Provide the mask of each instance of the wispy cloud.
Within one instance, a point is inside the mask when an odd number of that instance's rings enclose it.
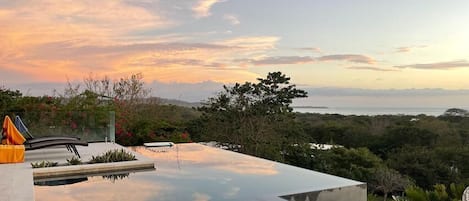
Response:
[[[238,36],[233,38],[217,39],[210,40],[199,43],[195,42],[189,43],[198,33],[178,34],[145,34],[171,27],[180,22],[167,18],[172,15],[165,12],[161,1],[103,1],[95,2],[90,0],[80,1],[70,1],[65,4],[51,0],[40,2],[26,0],[20,3],[0,4],[0,23],[2,31],[0,33],[0,80],[7,82],[19,82],[16,76],[8,75],[22,75],[33,81],[51,81],[60,82],[69,77],[73,79],[79,79],[90,72],[117,77],[137,72],[145,72],[145,80],[197,82],[208,80],[223,82],[237,82],[241,80],[253,80],[259,75],[247,71],[231,61],[235,58],[254,58],[259,55],[266,55],[270,50],[274,49],[279,38],[274,36]],[[209,16],[212,5],[225,0],[213,1],[198,1],[195,10],[202,16]],[[180,3],[186,8],[193,8],[193,3]],[[231,73],[220,73],[220,70],[229,70]],[[193,72],[188,74],[188,70]]]
[[[273,36],[249,36],[245,37],[238,37],[229,39],[215,43],[217,44],[236,47],[253,50],[265,50],[274,49],[276,44],[280,39],[279,37]]]
[[[396,47],[396,52],[401,52],[399,53],[408,52],[412,49],[409,47],[398,47],[397,49]]]
[[[61,74],[61,78],[67,75],[88,71],[105,67],[109,68],[111,61],[101,62],[112,58],[105,59],[103,55],[95,55],[91,58],[81,60],[86,52],[80,52],[76,50],[91,45],[96,46],[109,46],[124,43],[122,39],[128,37],[130,32],[166,28],[172,25],[172,21],[161,14],[147,10],[147,8],[122,1],[74,1],[62,2],[51,0],[43,1],[25,1],[9,4],[0,4],[0,24],[2,28],[0,35],[0,65],[5,66],[10,72],[14,71],[28,75],[33,79],[38,76],[44,79],[52,78],[57,81],[56,75]],[[67,52],[74,52],[83,54],[68,54]],[[129,43],[136,43],[136,40]],[[44,72],[48,72],[46,76]]]
[[[73,36],[73,35],[86,33],[90,34],[94,33],[94,36],[100,36],[96,33],[100,33],[107,37],[111,34],[116,34],[116,32],[120,34],[147,28],[161,28],[169,26],[173,23],[170,19],[165,18],[163,14],[151,12],[144,7],[139,6],[126,3],[122,1],[69,1],[65,3],[59,1],[48,0],[40,2],[32,1],[22,3],[14,4],[5,9],[12,9],[7,14],[0,19],[2,25],[5,29],[14,32],[9,34],[16,34],[20,31],[27,31],[28,35],[43,38],[48,36],[52,33],[60,33],[61,38]],[[15,23],[8,23],[10,19],[15,19]]]
[[[237,16],[230,14],[225,14],[223,17],[223,19],[227,20],[227,21],[231,23],[229,24],[236,25],[240,24],[240,22]]]
[[[258,59],[244,60],[238,60],[238,61],[250,63],[256,65],[270,65],[289,64],[300,64],[314,62],[314,58],[307,56],[280,56],[276,57],[266,57]]]
[[[251,59],[241,58],[243,59],[235,59],[232,61],[240,63],[244,66],[248,64],[257,65],[255,66],[274,65],[283,64],[287,65],[296,64],[300,64],[317,62],[336,61],[344,61],[353,63],[374,64],[375,60],[372,58],[364,55],[348,54],[343,55],[328,55],[319,57],[303,56],[273,56],[275,57],[262,56],[257,58]],[[373,67],[351,67],[351,69],[360,69],[388,71],[393,71],[393,69],[384,69]]]
[[[305,51],[309,51],[317,53],[323,53],[323,52],[320,48],[316,47],[305,47],[301,48],[294,48],[297,50]]]
[[[395,66],[393,67],[400,68],[408,68],[419,69],[432,70],[437,69],[442,70],[446,70],[458,68],[468,68],[469,66],[469,62],[465,60],[456,60],[454,61],[441,62],[431,63],[418,64],[402,65]]]
[[[160,58],[154,57],[156,58],[144,58],[137,60],[136,60],[129,62],[129,65],[134,66],[144,66],[159,67],[163,68],[179,66],[182,67],[202,67],[223,68],[229,65],[227,64],[216,62],[207,62],[204,60],[199,59],[195,59],[173,58],[175,59]]]
[[[385,72],[392,71],[400,71],[396,69],[390,69],[378,67],[366,66],[351,66],[349,67],[345,67],[348,69],[358,70],[362,70],[379,71]]]
[[[207,17],[211,15],[210,10],[214,4],[221,2],[223,1],[221,0],[199,0],[196,4],[192,9],[194,13],[196,18],[200,18]]]
[[[114,56],[124,54],[130,54],[136,52],[147,52],[151,51],[156,52],[164,52],[169,53],[179,51],[184,52],[202,50],[223,50],[235,48],[230,46],[206,43],[186,43],[182,42],[164,43],[145,43],[123,44],[101,45],[85,45],[75,46],[75,43],[68,41],[59,41],[61,42],[48,43],[36,46],[37,47],[32,48],[28,57],[30,59],[42,58],[43,59],[61,59],[80,56],[94,56],[101,55]]]
[[[425,48],[428,46],[426,45],[418,45],[416,46],[405,46],[399,47],[395,49],[395,52],[400,53],[404,53],[409,52],[415,49],[421,48]]]
[[[368,56],[364,55],[354,54],[338,54],[336,55],[328,55],[320,57],[317,58],[318,61],[345,61],[355,63],[374,64],[376,61],[372,58]]]

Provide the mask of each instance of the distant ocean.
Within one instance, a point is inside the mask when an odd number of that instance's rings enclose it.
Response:
[[[371,116],[378,115],[415,115],[424,114],[428,116],[438,116],[443,114],[448,108],[424,107],[293,107],[295,112],[306,113],[332,114],[351,115],[367,115]]]

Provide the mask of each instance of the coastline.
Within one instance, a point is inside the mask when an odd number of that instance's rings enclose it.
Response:
[[[415,116],[420,115],[435,116],[439,116],[443,114],[450,107],[321,107],[314,106],[306,107],[302,106],[300,107],[294,106],[296,107],[292,107],[294,112],[305,113],[331,114],[350,115],[363,115],[367,116],[388,115],[408,115]]]

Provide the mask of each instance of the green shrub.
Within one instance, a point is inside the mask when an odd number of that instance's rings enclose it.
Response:
[[[58,165],[58,162],[44,161],[39,162],[31,163],[31,166],[34,168],[39,168],[50,167],[54,167]]]
[[[463,184],[459,184],[451,183],[449,187],[450,191],[451,197],[457,199],[462,198],[463,193],[465,189],[465,185]]]
[[[73,157],[69,159],[65,159],[67,160],[67,164],[70,165],[77,165],[82,164],[82,161],[77,157],[73,156]]]
[[[127,152],[123,149],[117,150],[119,149],[114,149],[116,150],[111,150],[101,155],[96,156],[92,156],[92,158],[90,161],[90,163],[106,163],[110,162],[129,161],[136,160],[135,155],[132,154]]]

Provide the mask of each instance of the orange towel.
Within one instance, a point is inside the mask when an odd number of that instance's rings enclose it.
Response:
[[[24,145],[0,145],[0,164],[5,163],[19,163],[24,162],[24,155],[25,149]]]
[[[18,130],[13,123],[9,117],[10,116],[5,116],[3,124],[3,131],[5,136],[6,134],[6,139],[2,140],[2,144],[11,145],[22,145],[26,140],[23,136]]]

